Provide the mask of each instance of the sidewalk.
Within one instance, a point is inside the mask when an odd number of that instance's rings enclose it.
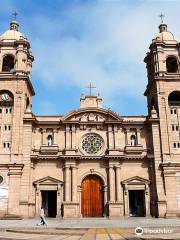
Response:
[[[162,226],[180,227],[180,218],[178,219],[171,219],[149,218],[138,218],[132,217],[134,218],[122,218],[116,219],[94,218],[85,218],[69,220],[47,218],[48,226],[48,228],[94,228],[92,227],[99,228],[107,228],[111,227],[128,228],[136,228],[137,226],[144,227],[160,227],[158,226],[164,227]],[[37,217],[33,219],[13,220],[0,220],[0,229],[5,228],[37,228],[36,224],[40,221]]]
[[[87,219],[67,220],[47,219],[48,227],[40,226],[36,225],[39,219],[8,220],[0,220],[0,240],[64,240],[62,239],[71,240],[118,240],[147,239],[154,239],[158,240],[163,239],[180,239],[180,219],[174,219],[134,218],[109,219],[97,218]],[[135,234],[135,229],[137,226],[142,228],[143,234],[138,230],[139,235]]]

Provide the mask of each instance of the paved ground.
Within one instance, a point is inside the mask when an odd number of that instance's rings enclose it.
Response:
[[[93,227],[100,228],[118,227],[127,228],[134,228],[138,226],[145,227],[150,226],[148,227],[169,226],[175,226],[180,227],[180,218],[176,219],[172,219],[144,218],[140,218],[131,217],[127,218],[112,219],[98,218],[83,218],[75,220],[70,220],[52,219],[47,219],[49,229],[50,228],[89,228]],[[23,228],[32,228],[36,227],[37,222],[38,223],[39,219],[25,219],[21,220],[0,220],[0,229],[9,227],[18,228],[18,227]]]
[[[51,219],[47,219],[48,224],[48,228],[41,226],[36,226],[38,219],[10,220],[0,220],[0,240],[66,240],[115,240],[124,239],[128,240],[137,239],[180,239],[180,219],[157,219],[151,218],[147,219],[141,218],[123,218],[114,220],[104,219],[96,219],[61,220]],[[135,230],[138,226],[142,228],[136,230],[139,235],[135,234]],[[141,235],[139,234],[144,231]]]

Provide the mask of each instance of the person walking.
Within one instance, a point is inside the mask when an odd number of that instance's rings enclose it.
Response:
[[[47,228],[47,222],[45,218],[45,214],[44,209],[45,208],[41,207],[40,212],[40,221],[38,225],[46,225]]]

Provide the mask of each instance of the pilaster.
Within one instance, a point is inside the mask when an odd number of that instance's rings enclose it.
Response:
[[[163,180],[163,175],[161,167],[160,169],[160,165],[162,162],[162,158],[161,145],[160,138],[161,140],[160,133],[159,124],[159,120],[154,118],[153,119],[151,118],[150,120],[152,128],[152,134],[154,150],[154,167],[153,179],[156,183],[156,192],[153,194],[155,194],[153,197],[157,205],[157,215],[160,217],[165,217],[166,213],[166,201],[164,189]]]
[[[9,165],[9,174],[8,172],[9,178],[9,193],[8,210],[8,214],[11,215],[19,216],[20,214],[20,204],[19,206],[20,200],[20,185],[22,172],[23,166],[23,164],[11,164],[13,165]]]

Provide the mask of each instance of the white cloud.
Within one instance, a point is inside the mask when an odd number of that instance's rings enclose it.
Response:
[[[69,84],[70,86],[75,84],[82,88],[91,81],[95,83],[100,91],[106,99],[110,99],[120,93],[123,95],[128,94],[136,98],[141,97],[147,82],[145,69],[145,65],[143,59],[154,34],[158,32],[158,15],[163,7],[165,8],[169,19],[173,19],[176,26],[179,18],[179,12],[175,17],[174,12],[176,8],[175,4],[159,2],[146,2],[133,8],[129,6],[122,5],[120,1],[99,1],[95,4],[86,4],[73,6],[73,8],[67,10],[65,14],[66,20],[55,19],[51,22],[38,16],[40,25],[44,22],[44,25],[38,29],[39,35],[37,39],[33,39],[33,46],[36,57],[36,62],[34,71],[45,84],[56,87],[63,84]],[[49,35],[43,40],[43,35]],[[36,17],[33,21],[37,22]]]

